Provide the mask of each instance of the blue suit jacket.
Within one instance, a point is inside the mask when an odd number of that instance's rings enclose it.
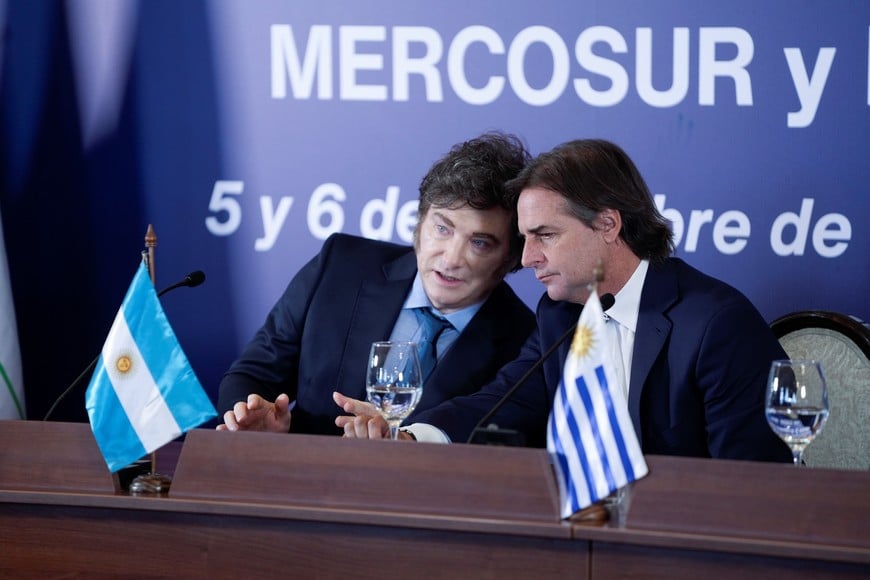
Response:
[[[291,432],[340,434],[333,421],[342,412],[331,399],[333,389],[355,398],[365,400],[365,370],[372,341],[388,339],[417,273],[415,253],[411,247],[337,234],[327,240],[319,253],[297,273],[256,334],[227,372],[220,384],[218,410],[222,413],[254,392],[271,401],[282,391],[297,401],[292,413]],[[492,379],[499,368],[514,358],[534,327],[534,315],[505,282],[501,282],[439,363],[427,383],[417,410],[422,411],[452,397],[469,394]]]
[[[651,265],[643,286],[633,354],[629,395],[629,411],[644,453],[741,459],[791,461],[790,450],[768,427],[764,413],[764,395],[771,361],[788,357],[756,308],[736,289],[705,275],[675,257],[658,267]],[[579,317],[581,305],[555,302],[544,295],[537,308],[538,330],[530,336],[517,360],[505,367],[493,382],[474,395],[456,399],[415,417],[417,421],[433,424],[445,430],[453,441],[465,441],[476,423],[528,369]],[[521,430],[532,445],[544,445],[547,419],[570,343],[566,341],[516,393],[491,420],[501,428]]]

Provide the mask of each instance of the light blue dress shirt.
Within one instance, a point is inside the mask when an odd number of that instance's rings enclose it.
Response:
[[[484,303],[478,303],[446,315],[434,308],[425,292],[419,272],[415,276],[412,287],[393,329],[390,340],[420,342],[423,330],[413,309],[423,307],[430,307],[435,313],[449,321],[452,326],[441,333],[436,346],[437,353],[439,362]]]

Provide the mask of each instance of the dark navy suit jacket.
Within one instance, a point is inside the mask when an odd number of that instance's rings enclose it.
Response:
[[[319,253],[298,272],[238,360],[233,363],[220,384],[218,410],[222,413],[254,392],[273,402],[279,393],[286,393],[297,402],[292,412],[291,432],[340,434],[333,421],[342,412],[331,399],[333,389],[353,398],[365,400],[365,370],[372,342],[389,338],[417,272],[415,253],[411,247],[339,234],[327,239]],[[534,314],[503,281],[496,288],[439,363],[427,382],[417,413],[452,397],[469,394],[493,379],[499,368],[516,357],[535,325]]]
[[[633,353],[629,394],[629,411],[644,453],[757,460],[791,461],[790,451],[767,425],[764,413],[764,396],[771,360],[788,358],[764,319],[751,303],[735,289],[700,272],[675,257],[660,266],[650,266],[643,286]],[[477,422],[555,341],[578,319],[581,305],[553,301],[544,295],[537,308],[538,330],[530,336],[517,360],[505,367],[494,381],[472,396],[458,398],[417,416],[415,420],[441,427],[454,441],[464,442]],[[566,341],[510,399],[491,420],[501,428],[520,430],[532,445],[545,445],[545,425],[570,343]]]

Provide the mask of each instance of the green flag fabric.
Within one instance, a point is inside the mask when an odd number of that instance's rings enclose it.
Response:
[[[2,216],[0,216],[0,419],[26,419],[20,353],[17,335],[17,329],[2,227]]]

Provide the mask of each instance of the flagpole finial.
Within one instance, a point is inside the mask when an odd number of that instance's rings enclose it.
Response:
[[[153,284],[156,284],[155,253],[155,249],[157,245],[157,238],[152,224],[149,224],[146,233],[144,240],[145,242],[145,246],[148,256],[148,261],[149,275]]]
[[[149,224],[147,228],[146,234],[144,239],[146,248],[152,248],[156,247],[157,243],[157,238],[152,224]]]
[[[593,269],[593,280],[590,285],[590,289],[597,292],[598,284],[604,280],[604,269],[603,260],[599,258],[596,265]]]

